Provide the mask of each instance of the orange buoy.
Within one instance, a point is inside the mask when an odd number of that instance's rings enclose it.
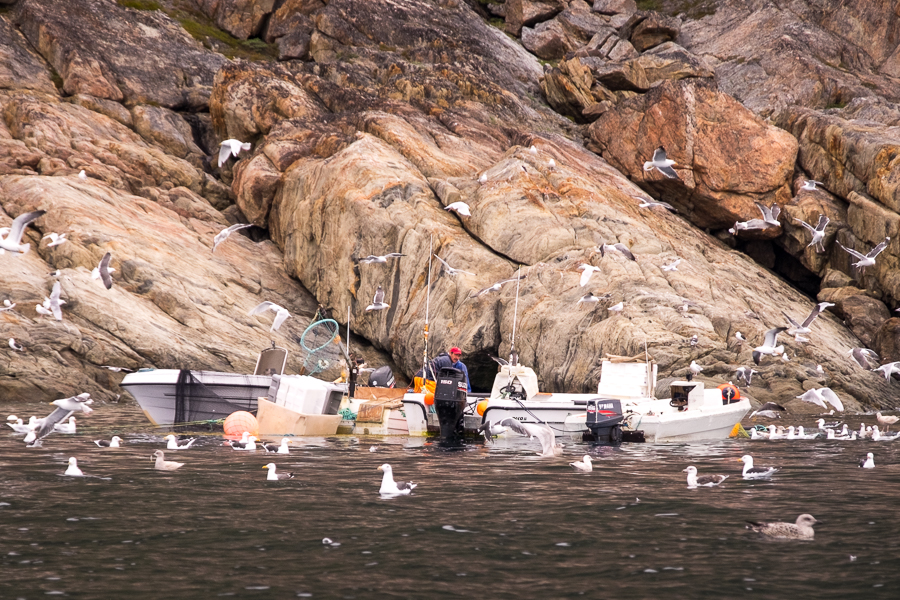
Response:
[[[739,389],[731,383],[726,383],[718,386],[722,396],[723,403],[730,403],[739,401],[741,398]]]
[[[238,411],[230,414],[225,420],[223,427],[226,438],[240,439],[242,435],[245,431],[254,436],[258,436],[259,425],[255,416],[248,412],[244,411]]]
[[[489,402],[488,400],[482,400],[477,403],[476,407],[476,411],[479,416],[483,416],[488,406]]]
[[[433,392],[429,392],[425,394],[424,401],[425,405],[430,406],[434,405],[434,394]]]

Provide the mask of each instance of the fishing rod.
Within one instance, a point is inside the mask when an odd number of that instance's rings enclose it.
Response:
[[[430,367],[428,359],[428,347],[429,325],[431,275],[432,268],[433,246],[433,233],[430,237],[430,247],[428,265],[428,273],[426,293],[426,309],[424,329],[424,342],[423,365],[422,371],[423,377],[423,386],[428,374],[429,370],[434,378],[434,374]]]

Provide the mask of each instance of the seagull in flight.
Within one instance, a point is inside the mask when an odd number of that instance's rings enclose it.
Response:
[[[815,404],[827,410],[830,403],[837,411],[844,411],[843,403],[833,391],[827,387],[817,389],[813,388],[798,396],[796,398]]]
[[[504,284],[517,281],[516,277],[504,280],[495,283],[488,287],[481,290],[474,294],[474,297],[480,297],[489,293],[494,292],[499,292],[501,288]],[[524,274],[517,279],[525,279]]]
[[[853,264],[861,276],[864,272],[866,267],[874,265],[876,257],[885,249],[891,237],[884,237],[886,238],[867,254],[863,255],[855,250],[847,248],[838,242],[838,245],[852,256],[859,261]]]
[[[775,355],[784,353],[784,346],[775,346],[778,334],[788,329],[785,327],[778,327],[769,330],[766,332],[763,344],[753,349],[752,356],[754,361],[758,366],[760,363],[760,359],[763,354]]]
[[[884,373],[883,374],[886,380],[890,381],[893,373],[900,373],[900,361],[893,362],[887,363],[876,368],[872,369],[872,371]]]
[[[812,180],[804,180],[804,184],[799,189],[809,191],[814,191],[818,189],[816,185],[824,185],[823,183],[818,181]]]
[[[475,276],[475,274],[467,271],[452,268],[447,262],[435,254],[434,257],[438,259],[442,264],[444,266],[444,270],[451,276],[462,273],[462,274],[466,274]]]
[[[391,253],[384,255],[380,256],[372,255],[362,258],[360,258],[358,262],[364,264],[382,263],[386,263],[388,258],[397,258],[406,256],[405,254],[397,253]]]
[[[873,370],[876,365],[880,362],[880,358],[876,352],[866,348],[853,348],[848,353],[859,366],[868,370]]]
[[[291,316],[288,310],[281,306],[269,301],[264,301],[252,309],[249,313],[251,316],[259,314],[267,310],[273,310],[276,314],[270,330],[270,331],[274,331],[278,330],[285,320]]]
[[[0,250],[7,251],[16,255],[27,254],[30,250],[30,244],[26,243],[22,244],[21,239],[24,233],[25,228],[31,223],[39,218],[47,212],[39,210],[27,213],[23,213],[14,219],[5,238],[0,238]]]
[[[743,379],[748,387],[751,385],[751,381],[753,374],[757,374],[759,372],[749,367],[745,367],[741,366],[736,371],[736,377],[739,379]]]
[[[639,196],[633,195],[632,197],[640,201],[639,208],[654,208],[659,207],[664,208],[672,212],[677,212],[674,206],[668,203],[661,201],[649,199]]]
[[[58,321],[62,321],[62,314],[61,305],[66,303],[66,301],[60,299],[61,287],[59,281],[56,281],[53,286],[50,296],[45,298],[43,303],[42,308],[49,310],[53,317]]]
[[[830,221],[825,215],[820,215],[816,227],[812,227],[811,225],[800,219],[795,218],[794,220],[811,232],[812,236],[811,240],[807,247],[815,245],[817,253],[822,253],[825,251],[823,241],[825,234],[825,229]]]
[[[580,286],[583,287],[588,283],[592,276],[595,271],[600,271],[602,268],[598,267],[584,263],[583,263],[578,266],[578,269],[582,271],[582,274],[580,280]]]
[[[762,214],[764,223],[776,227],[780,227],[781,225],[777,218],[780,215],[781,209],[775,202],[771,207],[767,207],[759,203],[755,203],[755,206],[759,209]]]
[[[671,263],[667,265],[663,265],[662,268],[663,271],[670,272],[677,271],[677,266],[680,264],[682,259],[678,258]]]
[[[749,418],[753,418],[757,415],[770,419],[781,418],[780,412],[786,412],[786,409],[782,406],[774,402],[767,402],[751,413]]]
[[[112,281],[111,274],[116,270],[108,266],[111,258],[111,253],[107,252],[100,261],[99,265],[92,270],[92,279],[101,279],[102,282],[106,289],[111,289],[112,285]]]
[[[509,417],[494,423],[486,423],[477,429],[483,433],[487,441],[492,441],[491,429],[496,426],[506,427],[513,432],[539,441],[541,445],[541,451],[538,455],[544,457],[552,457],[561,456],[563,449],[563,445],[556,444],[554,432],[547,425],[521,422],[515,419]]]
[[[214,243],[212,250],[213,254],[217,247],[229,237],[234,232],[242,229],[252,227],[254,224],[234,224],[222,230],[215,236],[213,241]]]
[[[61,245],[67,241],[67,233],[58,234],[56,233],[49,233],[43,236],[42,240],[48,238],[51,240],[47,247],[51,247]]]
[[[654,168],[667,177],[671,179],[679,179],[678,175],[672,167],[675,163],[675,161],[667,158],[666,150],[662,145],[654,151],[652,160],[644,163],[643,167],[644,171],[652,171]]]
[[[601,299],[606,299],[610,298],[610,294],[604,294],[601,296],[596,296],[589,292],[584,296],[577,301],[577,304],[584,304],[588,306],[592,304],[596,305]]]
[[[819,302],[802,324],[797,322],[783,311],[782,312],[794,330],[795,337],[810,333],[810,324],[816,319],[820,313],[829,307],[836,305],[828,302]]]
[[[364,310],[367,312],[387,309],[391,306],[384,302],[384,291],[381,285],[379,285],[376,290],[374,295],[373,302]]]
[[[241,151],[249,151],[251,148],[251,143],[244,143],[235,139],[228,139],[221,142],[218,158],[218,167],[221,168],[224,163],[232,156],[237,157]]]
[[[616,243],[611,245],[603,243],[598,246],[601,256],[605,256],[605,252],[610,251],[615,251],[620,253],[630,260],[636,261],[636,259],[628,247],[621,243]]]
[[[471,216],[469,206],[464,202],[460,201],[449,204],[445,208],[445,210],[455,212],[460,215],[465,216]]]
[[[733,235],[737,235],[737,231],[750,230],[764,230],[773,226],[762,219],[751,219],[743,222],[735,222],[734,226],[727,231]]]

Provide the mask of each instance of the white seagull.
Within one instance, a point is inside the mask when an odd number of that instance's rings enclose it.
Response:
[[[741,366],[736,371],[736,375],[738,379],[743,379],[748,387],[751,385],[751,381],[753,374],[757,374],[759,372],[749,367],[745,367]]]
[[[754,467],[752,455],[744,455],[738,460],[743,462],[744,464],[742,475],[744,479],[761,479],[770,477],[780,469],[773,467]]]
[[[610,251],[617,251],[630,260],[636,261],[635,257],[628,247],[621,243],[616,243],[611,245],[603,243],[598,246],[601,256],[605,256],[605,252]]]
[[[284,473],[280,474],[276,473],[276,465],[273,463],[269,463],[262,468],[268,470],[267,479],[268,481],[272,481],[283,480],[294,478],[294,473]]]
[[[379,285],[376,290],[374,296],[373,301],[365,310],[366,312],[382,310],[389,308],[390,306],[389,304],[384,302],[384,297],[385,293],[381,285]]]
[[[165,460],[163,450],[156,450],[150,459],[155,459],[155,463],[154,468],[158,470],[170,471],[175,470],[183,466],[185,464],[178,462]]]
[[[900,373],[900,361],[894,361],[896,362],[887,363],[871,370],[875,372],[880,372],[884,375],[886,380],[890,381],[892,373]]]
[[[670,272],[677,271],[677,266],[681,263],[681,259],[677,258],[671,263],[667,265],[664,265],[661,267],[663,271]]]
[[[65,434],[75,434],[77,430],[76,420],[74,416],[70,416],[67,423],[55,423],[53,426],[54,431]]]
[[[775,202],[771,207],[767,207],[759,203],[754,203],[757,208],[759,209],[762,214],[764,223],[771,226],[780,227],[781,225],[777,218],[780,215],[781,209]]]
[[[119,436],[113,436],[109,441],[105,440],[94,440],[94,443],[99,447],[119,448],[122,440]]]
[[[778,327],[769,330],[766,332],[763,344],[753,349],[752,356],[755,364],[759,365],[761,356],[765,354],[772,355],[784,354],[784,345],[776,346],[777,339],[777,335],[788,329],[785,327]]]
[[[810,231],[812,235],[811,240],[807,247],[815,245],[817,252],[822,253],[825,251],[823,241],[825,234],[825,229],[830,221],[825,215],[820,215],[817,225],[814,227],[802,220],[795,218],[794,220]]]
[[[455,269],[450,266],[447,262],[435,254],[434,257],[438,259],[442,264],[445,270],[448,274],[452,276],[458,274],[466,274],[475,276],[475,274],[470,272],[459,269]]]
[[[276,315],[273,321],[270,331],[274,331],[278,330],[285,320],[291,316],[288,310],[281,306],[269,301],[264,301],[252,309],[249,313],[251,316],[259,314],[268,310],[275,311]]]
[[[580,286],[583,287],[589,282],[592,276],[595,271],[599,271],[602,269],[598,267],[584,263],[581,263],[577,268],[582,271],[580,279]]]
[[[563,445],[556,443],[554,433],[549,426],[540,424],[521,422],[515,419],[509,417],[494,423],[486,423],[478,429],[484,433],[486,439],[492,439],[492,431],[495,426],[507,427],[510,431],[539,441],[541,445],[541,451],[538,455],[544,457],[550,457],[561,456],[563,449]]]
[[[21,242],[22,237],[25,229],[28,225],[39,218],[47,212],[39,210],[27,213],[23,213],[14,219],[5,238],[0,237],[0,250],[7,251],[16,255],[27,254],[30,250],[30,244]]]
[[[58,233],[47,233],[41,240],[50,238],[51,242],[47,245],[48,249],[50,247],[58,246],[68,241],[66,238],[68,233],[56,234]]]
[[[802,324],[797,322],[783,311],[782,312],[794,330],[794,336],[811,333],[810,326],[823,310],[836,305],[828,302],[819,302]]]
[[[577,304],[585,304],[586,306],[595,305],[599,302],[601,298],[592,294],[593,293],[589,292],[584,296],[577,301]]]
[[[680,179],[672,167],[675,163],[675,161],[667,158],[666,151],[662,145],[655,150],[651,161],[645,162],[643,166],[644,171],[652,171],[654,168],[664,175],[668,178]]]
[[[224,163],[232,156],[237,157],[241,151],[249,151],[251,148],[251,143],[244,143],[235,139],[227,139],[221,142],[218,158],[218,167],[221,168]]]
[[[268,453],[289,454],[290,450],[288,445],[290,441],[287,437],[283,437],[279,445],[271,444],[263,444],[263,449]]]
[[[18,344],[14,338],[9,338],[9,339],[8,343],[10,348],[15,351],[20,351],[18,352],[24,351],[24,347]]]
[[[111,289],[112,283],[111,273],[115,272],[114,268],[109,267],[109,263],[111,258],[111,253],[107,252],[100,261],[99,265],[92,270],[92,279],[101,279],[102,282],[106,289]]]
[[[9,299],[4,299],[3,304],[0,308],[0,312],[12,310],[16,305],[16,303],[11,303]]]
[[[381,495],[389,496],[404,495],[410,494],[417,484],[410,482],[404,482],[396,483],[392,474],[392,469],[390,465],[386,463],[376,468],[384,473],[379,491]]]
[[[405,254],[397,253],[390,253],[385,255],[380,256],[374,255],[370,255],[364,258],[360,258],[358,262],[364,264],[382,263],[386,263],[388,258],[397,258],[406,256]]]
[[[84,180],[88,179],[87,178],[87,175],[85,170],[80,170],[80,172],[78,174],[79,179]]]
[[[53,286],[50,296],[45,298],[42,308],[48,309],[54,318],[58,321],[62,321],[62,314],[61,305],[66,304],[66,301],[60,299],[61,287],[59,281],[56,281]]]
[[[178,444],[178,441],[175,435],[170,434],[164,438],[167,442],[167,450],[177,450],[186,449],[190,448],[193,443],[198,439],[196,438],[192,438],[188,440],[185,444],[181,445]]]
[[[645,198],[641,196],[632,195],[632,197],[640,201],[639,208],[654,208],[659,207],[664,208],[672,212],[677,212],[675,208],[671,204],[661,201],[654,200]]]
[[[607,308],[608,313],[609,312],[622,312],[624,309],[624,303],[625,302],[621,301],[620,302]]]
[[[474,294],[474,297],[480,297],[489,293],[494,292],[499,292],[501,288],[504,284],[517,281],[517,279],[524,281],[525,277],[524,275],[517,278],[512,278],[500,281],[495,283],[490,286],[486,287]]]
[[[689,366],[689,368],[690,372],[694,375],[699,375],[699,373],[703,371],[703,367],[696,363],[697,362],[692,360],[692,361]]]
[[[872,469],[875,467],[874,461],[874,457],[873,453],[869,452],[864,459],[859,459],[859,468]]]
[[[77,464],[77,459],[74,457],[70,457],[68,461],[68,467],[64,474],[67,476],[76,476],[80,477],[84,476],[84,474]]]
[[[479,184],[484,184],[487,182],[488,178],[486,173],[482,173],[482,174],[478,179]]]
[[[687,484],[689,488],[700,487],[710,487],[717,486],[730,476],[721,474],[698,476],[697,468],[693,466],[689,466],[682,471],[687,473]]]
[[[471,216],[470,210],[468,205],[465,202],[460,201],[449,204],[445,208],[445,210],[455,212],[460,215],[465,216]]]
[[[866,267],[874,265],[876,257],[885,249],[891,237],[885,237],[885,239],[869,252],[865,256],[856,250],[847,248],[838,242],[838,245],[852,256],[859,261],[852,263],[861,275],[864,273]]]
[[[804,184],[800,188],[801,190],[812,191],[817,190],[817,185],[824,185],[823,183],[818,181],[812,180],[804,180]]]
[[[573,467],[576,470],[584,472],[592,472],[592,464],[590,455],[584,455],[583,460],[569,463],[569,465]]]
[[[217,247],[229,237],[234,232],[242,229],[252,227],[254,224],[242,224],[238,223],[230,226],[222,230],[215,236],[213,241],[214,243],[212,250],[213,254]]]
[[[815,404],[827,410],[830,403],[837,411],[843,411],[844,409],[842,402],[834,392],[829,387],[818,388],[814,388],[807,391],[803,394],[795,397],[809,403]]]

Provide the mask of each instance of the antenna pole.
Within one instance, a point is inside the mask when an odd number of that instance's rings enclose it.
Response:
[[[514,311],[514,319],[512,335],[510,354],[510,364],[512,364],[512,356],[514,351],[515,345],[515,340],[517,321],[517,315],[519,295],[520,273],[520,267],[517,271],[516,285],[516,295]]]
[[[426,378],[427,380],[428,362],[428,346],[429,324],[430,298],[431,277],[433,249],[433,233],[430,238],[430,245],[428,265],[428,272],[426,296],[426,310],[424,330],[424,342],[423,365],[423,384]]]

